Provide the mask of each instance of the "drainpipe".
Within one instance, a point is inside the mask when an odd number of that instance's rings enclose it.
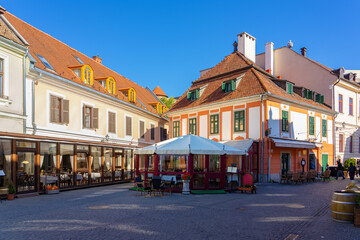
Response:
[[[335,120],[337,116],[337,114],[335,114],[333,124],[333,151],[334,153],[333,160],[335,164],[336,156],[336,125]],[[338,78],[336,82],[332,85],[332,110],[335,111],[335,86],[341,81],[340,76],[338,76]]]
[[[263,162],[264,152],[263,154],[264,150],[264,113],[263,96],[264,96],[262,93],[261,97],[261,101],[262,113],[261,112],[262,120],[262,131],[261,136],[262,134],[261,149],[261,162],[260,167],[261,169],[260,182],[263,182]]]
[[[32,82],[32,119],[33,135],[37,134],[36,133],[37,127],[35,123],[35,83],[40,77],[41,79],[42,73],[39,73],[39,76],[35,78]]]
[[[27,48],[26,53],[23,57],[23,115],[25,118],[26,114],[26,58],[28,55],[29,51]],[[26,134],[26,117],[23,121],[23,133]]]

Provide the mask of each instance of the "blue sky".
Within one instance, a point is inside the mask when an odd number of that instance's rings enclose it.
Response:
[[[199,71],[214,66],[233,50],[232,44],[236,39],[237,34],[245,31],[256,38],[256,53],[264,52],[264,43],[272,41],[275,48],[285,46],[290,39],[294,44],[293,50],[298,51],[304,46],[308,48],[307,56],[331,68],[360,69],[360,30],[360,1],[232,1],[228,0],[216,1],[155,1],[141,1],[137,0],[119,1],[69,1],[17,0],[1,2],[0,4],[16,16],[89,56],[99,55],[103,60],[103,64],[143,86],[148,86],[152,89],[158,85],[170,96],[180,96],[199,76]]]

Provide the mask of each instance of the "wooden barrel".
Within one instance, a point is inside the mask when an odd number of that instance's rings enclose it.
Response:
[[[338,191],[334,191],[332,198],[331,205],[332,216],[335,221],[350,223],[354,222],[354,208],[356,205],[356,198],[358,194],[359,193],[350,193]]]

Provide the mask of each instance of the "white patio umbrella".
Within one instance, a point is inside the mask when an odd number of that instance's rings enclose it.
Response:
[[[243,150],[240,150],[232,147],[209,139],[194,135],[186,135],[166,140],[161,142],[144,148],[135,150],[135,154],[149,154],[172,155],[184,155],[195,154],[218,155],[225,155],[223,154],[232,155],[243,155],[247,153]]]

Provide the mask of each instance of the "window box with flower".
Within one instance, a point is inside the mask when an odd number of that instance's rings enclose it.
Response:
[[[190,191],[189,184],[192,177],[189,173],[185,172],[182,176],[181,179],[182,177],[183,183],[183,187],[182,194],[187,195],[191,194],[190,193]]]

